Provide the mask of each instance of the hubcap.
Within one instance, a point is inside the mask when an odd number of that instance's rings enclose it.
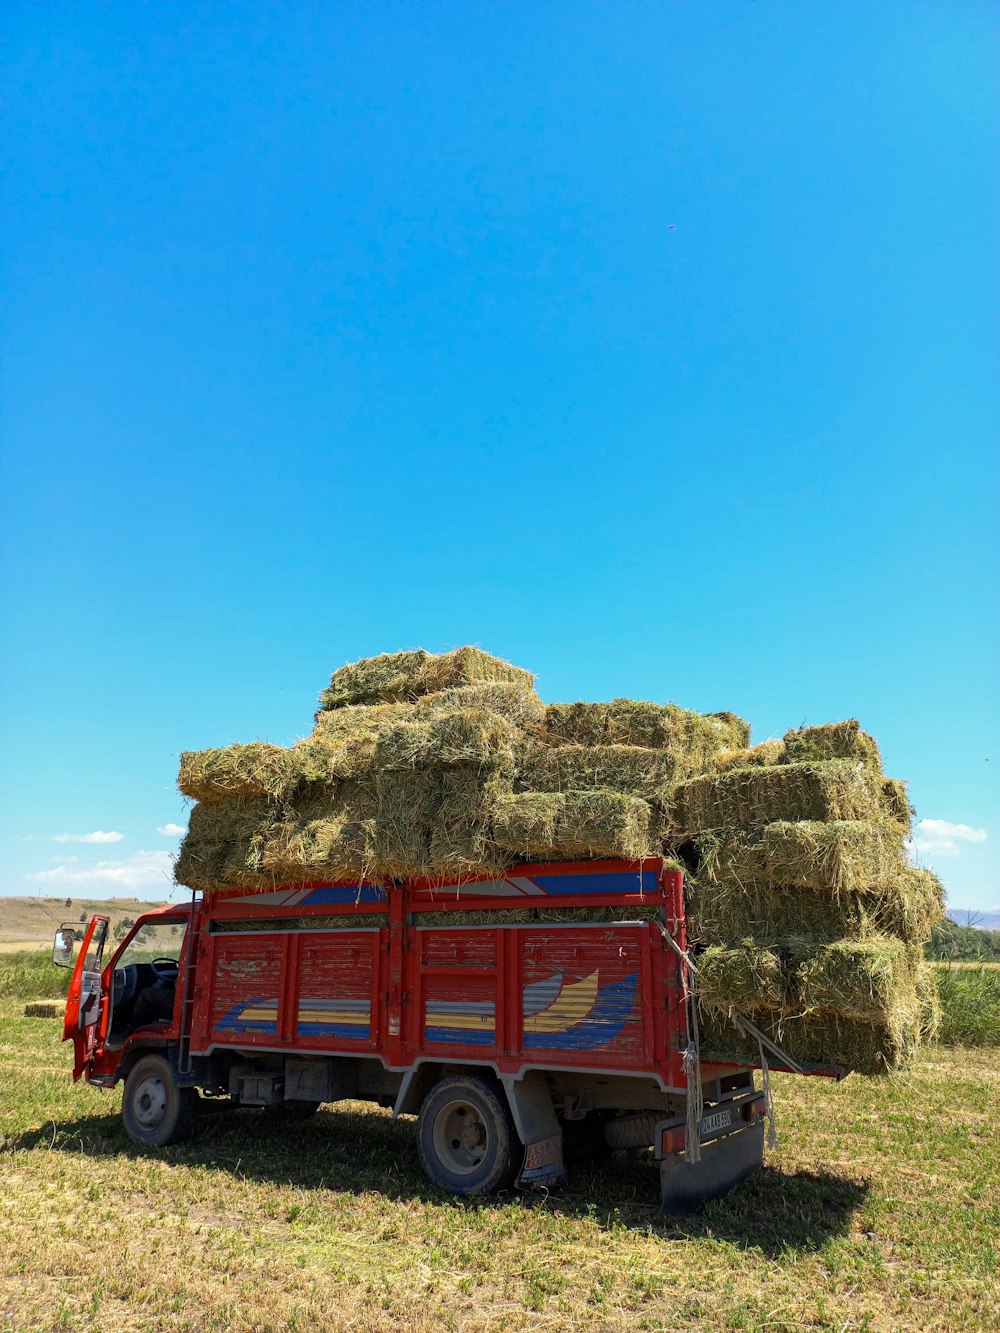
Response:
[[[439,1159],[450,1172],[463,1175],[472,1173],[480,1166],[489,1149],[490,1137],[486,1123],[477,1111],[467,1101],[458,1101],[443,1107],[436,1119],[434,1129],[434,1145]]]
[[[148,1076],[139,1085],[134,1094],[132,1105],[136,1121],[146,1130],[157,1129],[163,1120],[167,1104],[166,1090],[162,1080],[154,1076]]]

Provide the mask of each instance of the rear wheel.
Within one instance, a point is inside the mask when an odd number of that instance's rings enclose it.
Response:
[[[194,1112],[196,1096],[194,1088],[178,1088],[169,1062],[160,1055],[150,1054],[137,1061],[126,1080],[122,1106],[123,1123],[127,1133],[134,1141],[152,1146],[164,1146],[179,1141],[189,1132]]]
[[[522,1151],[504,1096],[482,1080],[473,1076],[455,1075],[442,1080],[431,1088],[423,1102],[418,1123],[418,1146],[421,1163],[431,1181],[459,1195],[490,1194],[512,1183],[519,1167]]]

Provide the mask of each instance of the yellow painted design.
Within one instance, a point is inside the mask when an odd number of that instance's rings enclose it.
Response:
[[[525,1016],[523,1027],[525,1033],[551,1033],[563,1031],[573,1024],[579,1022],[589,1014],[597,998],[599,973],[595,972],[577,982],[565,984],[551,1004],[533,1015]]]
[[[299,1009],[298,1014],[298,1022],[341,1024],[368,1026],[370,1019],[369,1012],[331,1010],[332,1009]]]
[[[425,1022],[429,1026],[453,1029],[487,1031],[492,1032],[495,1028],[495,1016],[491,1014],[465,1014],[450,1012],[439,1012],[427,1007]]]
[[[270,1006],[252,1006],[240,1011],[237,1022],[249,1021],[258,1021],[271,1022],[276,1020],[277,1009],[275,1004]]]

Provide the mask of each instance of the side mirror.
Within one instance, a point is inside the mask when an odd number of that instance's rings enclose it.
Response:
[[[72,963],[74,946],[76,941],[76,933],[73,928],[66,926],[60,926],[55,933],[52,955],[53,964],[63,967],[71,967]]]

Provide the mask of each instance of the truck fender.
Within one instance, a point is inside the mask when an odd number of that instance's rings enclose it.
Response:
[[[403,1114],[418,1114],[425,1096],[431,1087],[441,1077],[441,1068],[435,1064],[421,1063],[407,1070],[403,1075],[393,1108],[392,1114],[394,1119]]]

